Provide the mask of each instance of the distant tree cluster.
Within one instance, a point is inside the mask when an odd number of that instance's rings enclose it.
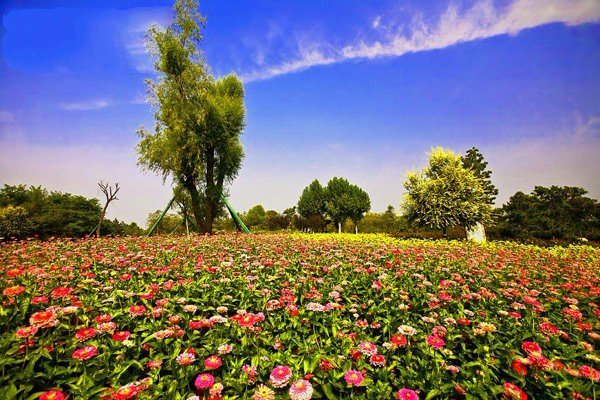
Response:
[[[81,237],[90,233],[97,226],[102,210],[98,199],[89,199],[82,196],[47,190],[39,186],[13,185],[5,185],[0,191],[0,238],[8,239],[13,238],[21,239],[34,236],[45,238],[54,236],[73,237]],[[104,220],[102,234],[138,234],[140,230],[135,223],[126,224],[117,220]]]
[[[356,185],[352,184],[343,178],[335,177],[328,182],[327,187],[322,187],[318,180],[314,180],[311,184],[304,189],[298,203],[297,207],[299,215],[304,218],[308,227],[315,231],[324,231],[328,223],[332,223],[335,228],[341,233],[342,227],[348,219],[353,222],[356,233],[358,230],[358,225],[365,215],[370,209],[371,205],[369,195],[362,189]]]
[[[534,238],[539,239],[559,239],[572,240],[580,238],[585,238],[589,240],[600,240],[600,203],[596,200],[585,196],[588,192],[582,188],[565,186],[561,187],[557,186],[546,187],[536,186],[529,195],[519,191],[511,197],[507,204],[496,211],[496,220],[495,233],[500,237],[522,239]]]

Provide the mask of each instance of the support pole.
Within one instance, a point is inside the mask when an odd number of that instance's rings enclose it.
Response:
[[[239,232],[250,233],[250,231],[235,211],[229,203],[223,194],[221,194],[221,197],[229,212]]]
[[[170,208],[178,195],[181,189],[181,187],[179,187],[172,199],[169,202],[166,207],[151,227],[146,234],[146,236],[150,236],[154,231],[164,216]]]

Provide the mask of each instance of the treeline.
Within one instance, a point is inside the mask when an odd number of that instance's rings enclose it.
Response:
[[[585,196],[588,192],[580,187],[557,186],[545,187],[538,186],[529,194],[517,191],[506,204],[493,210],[491,221],[486,227],[489,238],[500,240],[504,239],[529,240],[555,240],[576,241],[582,238],[593,241],[600,241],[600,203],[596,200]],[[243,221],[254,231],[269,231],[288,230],[322,232],[333,232],[337,230],[331,222],[324,221],[319,218],[305,218],[299,215],[296,207],[291,207],[282,212],[271,210],[266,211],[262,205],[256,205],[246,212],[239,214]],[[363,233],[386,233],[403,237],[440,238],[444,236],[441,230],[418,226],[408,220],[406,216],[398,214],[390,204],[384,212],[366,212],[359,223],[359,231]],[[216,230],[235,231],[235,225],[227,215],[218,219],[215,223]],[[448,229],[448,238],[464,238],[465,234],[463,227],[455,226]],[[356,228],[352,220],[346,220],[342,227],[342,232],[354,232]],[[175,228],[182,221],[172,216],[171,228]],[[184,231],[180,227],[179,234]]]
[[[47,190],[39,186],[13,185],[5,185],[0,191],[0,240],[19,239],[34,237],[42,238],[55,237],[82,237],[92,232],[97,225],[102,211],[102,207],[97,199],[89,199],[83,196]],[[112,220],[105,219],[102,224],[101,231],[102,235],[136,235],[142,232],[141,228],[134,223],[127,224],[116,219]]]
[[[477,148],[470,149],[462,156],[440,148],[431,150],[428,166],[420,171],[408,174],[405,186],[407,193],[402,201],[399,214],[390,204],[384,213],[370,212],[370,197],[364,190],[342,178],[332,178],[325,187],[316,179],[303,190],[296,206],[287,209],[280,213],[274,210],[266,211],[262,205],[257,205],[239,216],[252,230],[295,230],[317,232],[344,232],[389,233],[397,236],[434,238],[439,237],[464,238],[468,229],[479,224],[484,225],[488,238],[495,239],[578,241],[583,240],[600,241],[600,202],[586,196],[588,192],[584,188],[565,186],[536,187],[529,195],[518,191],[503,206],[494,208],[493,204],[498,192],[491,180],[491,173],[483,156]],[[215,221],[217,229],[234,230],[235,226],[225,215]]]

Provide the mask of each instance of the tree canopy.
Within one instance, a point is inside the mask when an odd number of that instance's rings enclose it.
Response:
[[[235,75],[228,75],[220,79],[213,78],[204,60],[200,47],[205,19],[199,12],[197,2],[193,0],[178,0],[174,5],[175,15],[174,22],[164,30],[153,26],[148,32],[149,47],[156,59],[155,68],[158,73],[158,79],[147,81],[151,102],[156,108],[154,133],[143,127],[138,130],[140,141],[138,145],[139,164],[149,170],[159,173],[165,181],[170,178],[178,185],[183,186],[190,196],[190,206],[197,226],[204,232],[211,232],[214,220],[222,207],[221,196],[227,184],[233,180],[239,171],[244,154],[240,138],[244,126],[245,116],[243,84]]]
[[[492,172],[487,168],[488,162],[484,160],[484,155],[475,147],[470,148],[472,149],[467,150],[466,154],[462,157],[463,165],[466,168],[471,170],[480,181],[485,194],[487,203],[491,205],[493,204],[498,194],[498,189],[492,184],[491,177]]]
[[[458,225],[469,228],[477,224],[489,221],[491,209],[488,203],[489,198],[485,192],[481,181],[472,170],[465,167],[460,156],[455,154],[451,151],[440,148],[433,148],[429,156],[429,165],[419,172],[409,173],[404,184],[407,191],[404,199],[403,208],[408,220],[421,226],[439,229],[446,232],[448,228]]]

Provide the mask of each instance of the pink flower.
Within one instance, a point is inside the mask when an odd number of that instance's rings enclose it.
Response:
[[[445,345],[445,341],[440,337],[436,335],[429,335],[426,340],[428,345],[429,345],[436,349],[440,349],[444,347]]]
[[[312,398],[313,392],[313,388],[309,381],[305,380],[296,380],[291,386],[289,390],[290,400],[308,400]]]
[[[270,382],[274,387],[279,388],[283,387],[287,385],[292,375],[292,372],[290,368],[286,366],[278,366],[273,369],[270,375]]]
[[[359,371],[353,370],[349,370],[344,374],[344,378],[347,383],[353,386],[358,386],[363,382],[364,378],[361,372]]]
[[[376,354],[378,350],[376,345],[374,343],[367,341],[363,341],[365,342],[362,342],[358,345],[359,351],[363,354],[370,356]]]
[[[419,398],[416,392],[410,389],[405,388],[401,388],[396,394],[396,398],[399,400],[419,400]]]
[[[195,355],[189,352],[184,352],[180,354],[180,355],[176,357],[176,361],[181,365],[187,365],[192,364],[195,360]]]
[[[201,389],[208,389],[212,387],[214,383],[214,377],[212,374],[208,373],[205,373],[198,375],[195,381],[195,384],[196,388]]]

